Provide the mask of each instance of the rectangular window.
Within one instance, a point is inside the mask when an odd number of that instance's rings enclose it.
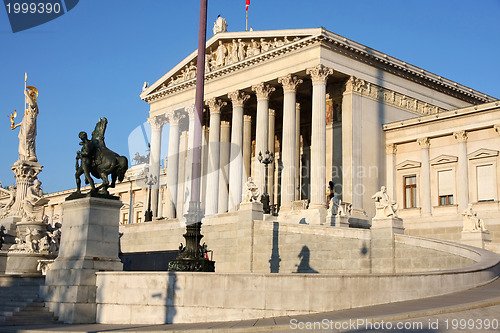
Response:
[[[127,213],[123,213],[122,224],[128,224],[129,214]]]
[[[495,190],[494,173],[494,169],[492,163],[487,165],[477,166],[476,170],[477,172],[477,189],[478,201],[493,201],[495,197]]]
[[[137,213],[136,211],[136,223],[141,223],[142,221],[142,211],[138,211]]]
[[[453,170],[445,170],[441,171],[438,171],[438,182],[439,204],[440,206],[447,205],[453,205],[454,203],[453,197],[454,187],[454,177]]]
[[[405,176],[404,179],[404,204],[405,202],[404,208],[415,208],[416,206],[416,175],[412,175],[410,176]]]

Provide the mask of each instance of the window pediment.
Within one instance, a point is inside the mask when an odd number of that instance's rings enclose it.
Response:
[[[399,170],[414,168],[418,168],[421,167],[421,162],[410,160],[406,160],[396,165],[396,169]]]
[[[475,151],[467,155],[469,160],[475,159],[493,157],[495,157],[499,155],[499,151],[495,150],[494,150],[483,148],[480,149]]]
[[[431,165],[436,165],[450,163],[455,163],[458,161],[458,157],[450,155],[442,154],[444,155],[440,155],[429,161]]]

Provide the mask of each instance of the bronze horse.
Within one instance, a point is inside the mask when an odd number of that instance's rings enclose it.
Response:
[[[88,140],[86,132],[80,132],[79,136],[81,140],[80,144],[83,148],[77,152],[76,161],[76,171],[75,175],[77,187],[77,193],[80,193],[81,183],[80,177],[83,173],[85,176],[85,183],[91,185],[91,193],[97,192],[108,195],[108,187],[114,188],[117,180],[121,182],[124,178],[126,172],[128,168],[128,159],[124,156],[119,155],[107,148],[104,142],[104,134],[107,124],[107,118],[100,118],[93,131],[91,140]],[[91,175],[102,180],[102,184],[96,188]],[[111,175],[111,183],[109,183],[108,176]]]

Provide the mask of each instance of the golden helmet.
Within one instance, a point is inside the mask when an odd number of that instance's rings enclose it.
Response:
[[[38,93],[39,95],[37,88],[33,86],[28,86],[26,87],[29,91],[29,95],[36,101],[38,97]]]

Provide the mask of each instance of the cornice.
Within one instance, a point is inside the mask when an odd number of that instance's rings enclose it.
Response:
[[[344,94],[353,93],[390,105],[421,116],[436,114],[447,111],[447,110],[439,107],[405,95],[358,78],[351,76],[346,83]]]
[[[211,50],[210,47],[217,47],[217,42],[221,41],[228,46],[232,44],[232,40],[242,38],[249,45],[252,37],[260,42],[261,38],[268,40],[275,38],[281,39],[288,38],[288,42],[282,45],[256,55],[249,56],[243,60],[226,64],[205,73],[205,83],[217,78],[248,67],[252,66],[317,43],[331,48],[335,51],[384,70],[398,76],[473,104],[485,103],[495,101],[495,98],[410,64],[326,30],[322,28],[314,29],[294,30],[220,33],[210,39],[207,43],[208,54],[213,56],[216,50]],[[196,78],[192,78],[191,62],[196,60],[196,50],[171,71],[169,76],[162,77],[163,82],[159,85],[153,85],[141,95],[142,99],[149,103],[195,86]],[[173,83],[166,82],[183,75],[183,79]]]
[[[326,30],[322,34],[322,38],[331,45],[345,51],[358,58],[364,58],[370,61],[371,64],[378,67],[382,67],[387,71],[397,75],[417,82],[448,94],[455,92],[454,96],[472,103],[482,103],[495,101],[495,98],[440,76],[416,66],[407,63],[394,57],[389,56],[381,52]]]

